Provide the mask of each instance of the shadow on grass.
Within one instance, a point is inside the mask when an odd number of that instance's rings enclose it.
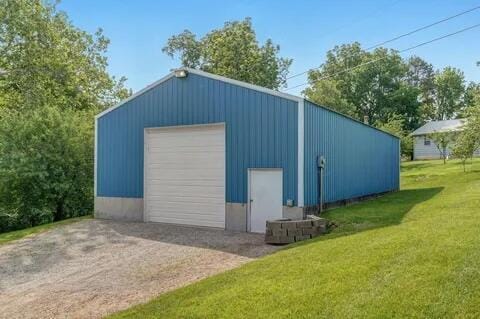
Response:
[[[410,189],[386,195],[377,199],[345,207],[334,209],[326,212],[323,217],[335,223],[338,227],[333,229],[329,234],[317,238],[316,240],[326,240],[358,233],[364,231],[400,224],[405,215],[415,206],[432,198],[442,191],[443,187]]]

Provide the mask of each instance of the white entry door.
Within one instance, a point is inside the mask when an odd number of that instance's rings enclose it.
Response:
[[[145,140],[146,145],[145,156],[144,217],[145,221],[202,226],[225,228],[225,130],[224,125],[200,125],[198,126],[189,126],[146,129]]]
[[[279,219],[282,218],[283,179],[283,171],[280,169],[251,169],[249,172],[249,208],[250,231],[258,233],[265,233],[266,223],[267,220]]]

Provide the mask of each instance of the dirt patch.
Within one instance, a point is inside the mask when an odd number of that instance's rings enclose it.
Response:
[[[263,236],[244,233],[231,233],[225,231],[148,223],[130,223],[96,220],[86,220],[18,241],[0,247],[0,318],[99,318],[105,315],[148,300],[157,295],[212,275],[238,266],[244,263],[274,251],[276,247],[263,244]]]

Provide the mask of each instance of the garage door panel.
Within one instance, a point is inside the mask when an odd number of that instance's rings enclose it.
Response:
[[[150,146],[153,148],[159,148],[170,147],[174,143],[178,147],[195,147],[199,146],[210,147],[221,147],[224,142],[220,136],[213,134],[203,134],[200,132],[195,133],[191,133],[174,137],[171,136],[177,133],[172,132],[171,134],[161,134],[155,137],[150,140]]]
[[[224,190],[223,185],[197,185],[195,186],[190,184],[178,185],[157,185],[153,184],[148,189],[149,195],[155,195],[164,197],[166,200],[170,196],[180,194],[184,196],[190,196],[191,200],[194,201],[196,197],[210,196],[220,198],[225,198],[219,194],[221,190]]]
[[[148,204],[148,208],[154,210],[161,210],[163,211],[159,214],[152,213],[150,216],[171,216],[169,217],[192,215],[187,211],[191,210],[195,210],[196,219],[202,216],[209,216],[213,219],[217,219],[218,213],[224,211],[217,206],[219,205],[205,203],[201,204],[195,203],[171,203],[160,202],[156,203]],[[182,204],[182,207],[179,207],[179,204]]]
[[[178,193],[178,189],[181,188],[180,192],[181,191],[185,191],[189,189],[183,187],[191,187],[193,192],[195,191],[201,194],[205,191],[208,192],[209,187],[224,187],[218,180],[212,180],[192,179],[188,180],[186,179],[182,180],[168,179],[163,179],[159,180],[151,180],[152,189],[156,191],[160,189],[168,191],[170,189]],[[168,181],[168,185],[164,185],[167,183]]]
[[[161,217],[156,217],[154,216],[149,219],[150,222],[167,223],[185,225],[192,225],[191,221],[192,220],[187,217],[188,218],[183,218],[177,217],[173,218]],[[224,228],[225,226],[225,222],[213,220],[206,220],[198,219],[195,224],[195,226],[213,227],[220,228]]]
[[[173,182],[177,181],[181,182],[196,181],[209,181],[218,182],[218,186],[219,185],[223,186],[223,184],[216,179],[215,179],[208,177],[202,178],[202,176],[200,175],[194,177],[196,178],[188,178],[188,174],[187,176],[175,176],[163,177],[159,179],[153,179],[151,180],[151,184],[155,185],[156,184],[164,184],[165,181],[169,181]]]
[[[196,157],[189,155],[185,155],[184,154],[185,158],[179,158],[176,162],[174,158],[162,162],[158,161],[149,164],[147,168],[153,169],[155,168],[167,170],[173,170],[175,169],[185,171],[183,170],[202,169],[217,169],[221,174],[221,168],[219,170],[217,161],[222,161],[224,156],[213,156],[201,158]],[[159,156],[164,156],[160,154]]]
[[[212,204],[224,204],[223,199],[223,198],[214,197],[208,196],[204,196],[206,197],[196,197],[196,201],[199,205],[203,203]],[[190,197],[189,196],[185,196],[171,195],[173,196],[169,196],[168,203],[191,203]],[[152,195],[154,196],[150,196],[150,203],[154,204],[157,201],[163,201],[165,197],[158,196]]]
[[[147,131],[146,137],[147,149],[145,170],[145,212],[147,221],[217,227],[225,228],[225,134],[223,125],[214,126],[182,127]]]
[[[205,151],[205,147],[209,147],[210,151],[209,154],[214,154],[223,155],[224,150],[222,145],[212,147],[208,145],[202,146],[204,145],[199,145],[199,146],[187,148],[188,147],[178,148],[178,151],[171,151],[163,147],[157,147],[153,148],[151,146],[149,150],[151,154],[155,154],[160,153],[166,157],[178,157],[178,154],[186,154],[194,156],[206,156]]]

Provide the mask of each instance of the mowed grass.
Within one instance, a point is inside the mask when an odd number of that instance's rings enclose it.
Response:
[[[458,162],[452,161],[445,166],[439,161],[405,163],[402,169],[402,191],[374,200],[330,211],[325,216],[340,225],[331,234],[301,243],[294,244],[274,254],[227,272],[160,296],[150,302],[113,315],[113,318],[480,318],[480,160],[475,160],[466,173]]]
[[[53,228],[69,224],[80,221],[85,219],[92,218],[92,215],[88,215],[86,216],[72,218],[64,220],[57,222],[45,224],[33,227],[20,230],[3,233],[0,233],[0,245],[29,236],[43,232],[44,232]]]

